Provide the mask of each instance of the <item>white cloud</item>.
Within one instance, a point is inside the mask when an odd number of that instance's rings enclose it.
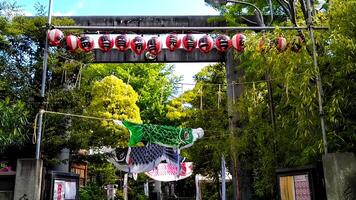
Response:
[[[79,9],[84,8],[85,5],[84,2],[85,4],[84,0],[80,0],[77,4],[76,7]]]
[[[70,10],[66,12],[57,11],[53,13],[53,16],[72,16],[78,13],[74,11],[77,11],[83,9],[85,6],[85,1],[83,0],[81,0],[77,2],[77,5],[76,3],[74,10],[73,8]]]

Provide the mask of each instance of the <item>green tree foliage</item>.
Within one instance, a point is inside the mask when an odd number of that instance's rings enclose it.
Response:
[[[41,68],[41,63],[45,31],[43,27],[46,21],[45,17],[39,17],[27,18],[21,15],[21,10],[16,1],[0,1],[0,8],[1,15],[0,20],[0,100],[5,107],[3,120],[9,120],[5,124],[14,126],[18,126],[18,140],[18,144],[27,144],[30,142],[26,134],[33,128],[31,123],[26,122],[33,122],[37,108],[37,100]],[[57,23],[60,21],[67,25],[70,20],[65,19],[61,20],[53,20]],[[5,127],[0,127],[5,129]]]
[[[167,117],[176,123],[188,127],[202,127],[205,133],[203,138],[199,140],[191,147],[181,154],[194,162],[194,169],[195,173],[204,175],[213,178],[213,188],[209,188],[209,193],[203,192],[203,199],[216,199],[219,195],[219,187],[214,187],[219,185],[219,181],[220,159],[223,154],[227,155],[229,147],[229,140],[227,128],[228,124],[226,116],[226,99],[225,68],[223,64],[217,64],[208,66],[202,69],[203,70],[194,76],[197,83],[193,89],[184,93],[179,97],[171,100],[168,107]]]
[[[142,122],[141,121],[139,111],[139,109],[136,104],[138,97],[137,93],[133,90],[131,86],[126,84],[120,79],[112,75],[105,78],[99,82],[94,83],[92,94],[92,98],[91,103],[88,108],[88,113],[104,118],[110,119],[114,119],[127,120],[138,123]]]
[[[242,169],[252,172],[251,175],[253,198],[258,199],[271,199],[277,195],[273,191],[276,186],[275,177],[275,169],[280,168],[302,166],[320,161],[323,150],[322,138],[320,128],[316,82],[317,72],[313,65],[311,54],[311,41],[307,32],[303,32],[306,38],[306,42],[298,53],[289,50],[281,52],[268,42],[266,46],[269,50],[262,52],[257,48],[260,38],[264,37],[268,41],[273,41],[279,36],[285,36],[291,42],[299,33],[295,31],[282,31],[278,29],[272,33],[257,33],[245,32],[247,39],[245,51],[234,57],[241,63],[236,70],[243,70],[244,74],[239,81],[243,82],[244,92],[238,101],[234,105],[234,111],[238,112],[240,117],[238,123],[241,128],[235,133],[237,137],[232,143],[234,149],[237,153]],[[329,13],[321,12],[315,12],[314,19],[315,25],[328,25],[328,18],[331,29],[330,31],[316,31],[318,61],[324,90],[323,97],[329,147],[329,152],[348,151],[355,152],[355,115],[354,111],[355,87],[355,38],[353,22],[355,18],[355,2],[333,1]],[[186,117],[191,110],[179,106],[178,99],[172,101],[171,118]],[[274,127],[271,117],[271,104],[269,100],[268,81],[270,76],[271,82],[274,114],[276,123]],[[233,15],[240,6],[230,7],[226,14],[227,20],[234,24],[238,23]],[[305,24],[303,13],[297,13],[299,24]],[[191,119],[189,117],[182,120],[185,124],[199,119]],[[196,85],[194,95],[202,86]],[[193,109],[199,109],[199,105],[193,105]],[[278,25],[289,25],[289,21]],[[197,118],[202,117],[196,114]],[[185,94],[181,96],[189,96]]]
[[[242,125],[242,129],[238,131],[237,152],[243,169],[254,172],[253,177],[254,190],[257,198],[267,198],[271,193],[275,184],[275,168],[281,168],[302,166],[317,161],[323,151],[319,124],[318,105],[316,91],[315,77],[317,72],[314,70],[312,59],[307,50],[305,45],[299,54],[289,50],[280,53],[275,47],[264,53],[255,50],[261,36],[247,33],[249,40],[244,53],[236,56],[242,64],[238,66],[246,72],[241,82],[248,82],[244,86],[244,92],[240,99],[235,106],[241,117],[238,123]],[[276,123],[274,129],[271,117],[271,103],[269,100],[267,84],[265,80],[267,76],[271,77],[271,85],[273,89],[272,98],[273,96]],[[272,40],[281,33],[268,33],[263,36]],[[282,33],[289,41],[294,37],[296,33]]]
[[[330,45],[325,45],[322,52],[325,56],[321,61],[322,66],[321,70],[325,96],[325,109],[328,117],[329,141],[329,147],[332,152],[339,151],[351,151],[356,153],[356,111],[356,95],[355,97],[356,84],[355,80],[356,76],[356,37],[355,33],[356,29],[354,23],[356,19],[356,1],[349,1],[333,0],[330,7],[329,16],[329,23],[331,28],[331,32],[325,43]]]
[[[80,113],[93,116],[111,119],[129,120],[139,122],[141,121],[140,116],[145,123],[163,123],[166,111],[166,104],[170,95],[174,90],[175,84],[179,79],[172,74],[173,67],[162,64],[100,64],[82,65],[78,62],[66,62],[60,67],[55,68],[53,72],[57,77],[50,82],[59,82],[60,87],[52,88],[49,93],[50,110],[73,113]],[[119,130],[118,126],[111,123],[73,118],[74,122],[71,126],[69,139],[61,133],[62,131],[49,131],[50,138],[55,138],[53,142],[64,145],[67,141],[70,148],[74,150],[81,148],[85,148],[113,144],[118,145],[117,141],[121,141],[119,146],[126,146],[128,132],[125,137],[113,139],[115,130]],[[103,80],[114,76],[120,78],[119,82],[122,84],[122,91],[115,88],[111,89],[113,97],[118,97],[119,101],[106,101],[112,97],[108,95],[105,103],[102,97],[106,95],[107,89],[97,85]],[[54,123],[62,120],[62,124],[58,124],[61,128],[58,130],[63,130],[63,124],[65,121],[62,116],[50,116],[50,123]],[[140,113],[138,114],[138,108],[133,106],[133,101],[138,105]],[[128,100],[134,100],[127,105]],[[54,143],[49,143],[52,149]],[[137,92],[131,92],[132,88]],[[118,105],[119,109],[113,108]],[[113,110],[104,110],[106,109],[115,109]],[[57,78],[61,75],[61,79]]]
[[[109,119],[128,120],[133,122],[140,123],[141,121],[139,110],[138,106],[136,104],[138,97],[137,93],[134,91],[130,85],[126,85],[123,81],[112,75],[107,77],[106,77],[101,81],[94,84],[92,92],[92,99],[87,111],[88,115]],[[94,136],[90,139],[99,138],[105,138],[105,142],[101,145],[107,145],[118,146],[119,143],[122,146],[126,146],[129,136],[127,131],[123,132],[121,127],[119,127],[111,122],[103,121],[101,128],[108,131],[100,131],[100,126],[99,129],[94,130]],[[107,134],[110,133],[111,137]]]
[[[23,102],[11,103],[9,99],[0,100],[0,153],[2,153],[8,146],[12,145],[16,145],[21,146],[25,141],[27,137],[27,133],[25,128],[28,124],[27,119],[28,115],[28,111]]]
[[[60,47],[50,47],[49,51],[48,76],[45,101],[45,108],[52,111],[94,115],[98,117],[106,117],[102,108],[96,107],[91,103],[101,99],[94,96],[95,82],[113,74],[124,81],[119,83],[126,88],[131,86],[137,91],[138,105],[141,111],[142,120],[146,123],[165,124],[171,123],[165,119],[167,111],[166,104],[175,88],[175,83],[180,79],[171,74],[174,67],[161,64],[142,64],[102,65],[84,65],[92,60],[92,54],[85,54],[79,51],[75,52],[69,52]],[[1,47],[0,52],[1,64],[0,89],[2,98],[7,97],[14,99],[23,99],[31,112],[27,120],[33,122],[39,107],[38,103],[39,90],[41,82],[45,30],[46,17],[40,17],[28,18],[19,16],[11,19],[1,18],[1,31],[0,35]],[[105,127],[101,121],[79,119],[50,114],[44,114],[42,149],[46,167],[50,168],[52,158],[63,148],[68,147],[74,151],[80,148],[86,148],[104,145],[120,146],[127,141],[127,132],[113,128],[112,123]],[[53,18],[53,25],[73,25],[73,20]],[[33,124],[26,124],[25,130],[33,130]],[[93,161],[89,165],[99,165],[103,163]],[[76,34],[77,30],[70,30],[71,34]],[[134,118],[138,122],[140,118],[139,114]],[[97,173],[92,167],[91,172]],[[97,93],[102,91],[97,89]],[[12,124],[14,119],[10,119]]]
[[[91,82],[104,78],[105,76],[114,75],[121,79],[126,83],[131,85],[136,92],[138,93],[139,97],[137,104],[139,107],[142,120],[146,123],[160,124],[164,122],[166,111],[166,104],[169,98],[175,90],[176,84],[180,79],[173,75],[173,66],[162,64],[92,64],[83,70],[82,74],[82,84],[85,86],[91,87]]]
[[[84,187],[80,188],[80,192],[79,192],[81,200],[90,200],[94,199],[99,200],[106,200],[107,198],[107,197],[104,192],[104,191],[101,186],[95,185],[97,184],[90,182],[92,183],[90,183]]]

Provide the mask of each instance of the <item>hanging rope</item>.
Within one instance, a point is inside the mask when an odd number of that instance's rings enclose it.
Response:
[[[60,112],[48,111],[44,111],[44,113],[46,113],[58,115],[70,116],[75,117],[90,119],[103,120],[108,121],[112,121],[116,119],[109,118],[105,118],[97,117],[82,115],[67,113]]]
[[[46,113],[57,115],[61,115],[73,117],[83,118],[90,119],[101,120],[108,121],[112,121],[116,119],[101,118],[99,117],[88,116],[75,114],[67,113],[58,112],[50,111],[42,111],[44,115]],[[36,136],[37,122],[39,113],[37,113],[35,117],[34,126],[34,133],[32,139],[32,143],[35,144],[36,144],[37,134]]]
[[[253,97],[254,107],[258,106],[257,105],[257,94],[256,90],[255,83],[253,83]]]
[[[160,99],[160,103],[163,104],[163,98],[165,86],[164,84],[161,90]]]
[[[235,103],[235,81],[232,81],[232,101],[234,105]]]
[[[128,78],[126,83],[126,87],[125,96],[127,96],[129,83],[130,81],[130,70],[128,70]]]
[[[221,84],[219,84],[218,88],[219,86],[218,95],[218,110],[220,108],[221,98],[221,92],[222,94],[221,89]]]
[[[286,78],[286,97],[287,99],[286,104],[290,103],[289,102],[289,80],[290,79]]]
[[[81,77],[83,65],[83,63],[80,67],[77,77],[75,84],[75,88],[76,87],[80,88],[81,81]]]
[[[116,119],[106,118],[96,117],[84,115],[75,114],[59,112],[49,111],[43,111],[43,114],[48,113],[48,114],[61,115],[73,117],[75,117],[87,119],[101,120],[108,121],[117,121]],[[205,139],[213,139],[229,137],[234,135],[233,133],[225,134],[226,130],[225,129],[220,131],[218,130],[210,130],[204,129],[204,132],[209,133],[214,133],[214,135],[210,136],[205,136],[201,138],[200,139],[200,140]],[[36,116],[34,124],[34,132],[32,140],[32,142],[36,143],[36,135],[37,121],[39,113],[37,113]],[[219,134],[224,133],[221,135]]]
[[[203,85],[202,85],[199,91],[200,91],[200,110],[203,110]]]
[[[34,129],[32,139],[32,144],[36,144],[37,136],[36,134],[37,122],[39,114],[38,112],[35,117],[34,125]]]
[[[181,94],[184,94],[184,84],[181,84]],[[184,102],[182,97],[181,100],[181,104],[184,108]]]

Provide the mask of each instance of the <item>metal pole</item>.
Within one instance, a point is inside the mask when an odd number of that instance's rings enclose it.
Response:
[[[124,179],[123,191],[124,195],[124,200],[128,200],[128,174],[126,173],[125,172]]]
[[[317,56],[316,45],[314,35],[314,30],[312,18],[311,13],[311,4],[310,0],[306,0],[307,4],[308,20],[307,18],[308,29],[312,43],[313,53],[313,59],[314,67],[317,73],[316,75],[317,87],[318,97],[319,111],[321,127],[322,134],[323,140],[324,152],[325,156],[328,152],[326,131],[325,128],[324,115],[323,106],[322,93],[323,93],[322,89],[322,85],[320,71],[317,61]]]
[[[238,31],[245,30],[254,30],[258,31],[267,30],[274,30],[278,28],[278,29],[283,30],[303,30],[301,29],[307,30],[308,26],[293,27],[289,26],[283,26],[279,27],[271,26],[266,26],[260,27],[262,26],[240,27],[143,27],[123,26],[55,26],[55,28],[66,30],[64,29],[81,29],[98,31],[99,30],[106,30],[129,31],[157,31],[155,32],[162,31],[223,31],[234,30]],[[329,29],[329,27],[323,26],[315,26],[314,29],[327,30]]]
[[[48,54],[48,35],[46,32],[45,43],[45,49],[43,53],[44,54],[43,61],[42,78],[41,87],[40,96],[42,100],[43,101],[45,96],[45,92],[47,75]],[[36,151],[36,159],[40,159],[40,150],[42,133],[43,115],[44,111],[43,106],[43,102],[42,103],[39,113],[37,134]],[[51,25],[52,15],[52,0],[49,0],[48,15],[48,25]]]
[[[224,155],[222,155],[221,160],[221,176],[222,184],[221,188],[222,186],[221,191],[221,200],[226,200],[226,172],[225,168],[226,168]]]

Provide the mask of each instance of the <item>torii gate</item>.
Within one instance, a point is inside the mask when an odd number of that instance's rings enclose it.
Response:
[[[106,16],[100,17],[72,17],[78,26],[56,26],[56,28],[63,29],[80,29],[88,31],[98,30],[114,32],[117,31],[121,32],[130,31],[141,34],[162,34],[174,31],[180,33],[196,31],[212,32],[217,30],[222,31],[235,30],[272,30],[277,27],[272,27],[264,26],[262,13],[257,7],[249,3],[237,1],[222,0],[224,2],[231,2],[247,4],[256,8],[259,12],[260,16],[245,16],[245,19],[251,18],[245,21],[262,21],[263,26],[255,27],[226,27],[225,22],[213,22],[209,23],[208,19],[213,16],[171,16],[153,17],[149,16],[121,17]],[[228,85],[232,86],[237,79],[243,75],[243,71],[237,71],[235,66],[238,64],[233,58],[233,52],[231,48],[227,53],[217,52],[215,48],[208,54],[203,54],[197,49],[189,53],[185,52],[181,49],[177,49],[174,53],[167,51],[167,49],[162,49],[162,51],[154,60],[154,62],[162,62],[166,63],[173,62],[226,62],[226,73]],[[117,63],[142,62],[153,62],[142,55],[135,55],[129,51],[122,53],[114,49],[109,52],[105,53],[98,50],[94,50],[95,58],[94,62],[107,63],[113,62]],[[243,87],[239,84],[234,87],[227,87],[227,92],[229,116],[229,129],[232,131],[237,125],[237,114],[232,112],[232,102],[242,94]],[[310,0],[307,0],[308,22],[308,26],[300,27],[279,27],[279,29],[284,29],[309,30],[313,45],[313,58],[315,67],[319,72],[316,59],[316,48],[313,34],[313,30],[318,29],[325,29],[325,27],[316,27],[312,25]],[[46,36],[46,49],[44,56],[41,91],[40,95],[43,99],[45,95],[48,53],[48,38]],[[39,112],[38,121],[38,128],[36,152],[36,159],[39,160],[40,156],[40,150],[42,123],[44,110],[42,107]],[[318,74],[318,88],[319,112],[323,114],[321,94],[321,82]],[[321,121],[325,155],[327,152],[327,145],[324,124],[324,119],[321,115]],[[49,0],[48,24],[51,25],[52,0]],[[220,2],[220,0],[214,0],[215,3]]]

